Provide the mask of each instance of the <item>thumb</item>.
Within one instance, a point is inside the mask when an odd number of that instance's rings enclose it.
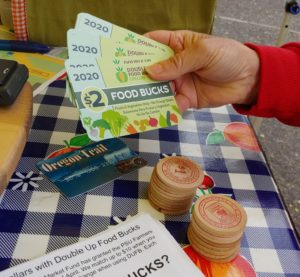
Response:
[[[192,72],[200,68],[201,66],[199,54],[199,49],[195,49],[193,46],[180,52],[168,59],[155,64],[149,66],[145,68],[146,71],[151,78],[157,80],[173,80],[187,73]]]

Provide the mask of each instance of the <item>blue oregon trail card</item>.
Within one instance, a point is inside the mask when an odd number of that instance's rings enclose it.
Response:
[[[121,140],[114,138],[91,144],[74,151],[52,158],[40,161],[36,165],[39,170],[51,181],[55,184],[64,195],[68,197],[73,197],[86,192],[115,179],[123,175],[142,167],[148,163],[140,157],[123,142]]]

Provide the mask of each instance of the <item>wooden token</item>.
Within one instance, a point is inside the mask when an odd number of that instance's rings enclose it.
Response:
[[[200,239],[194,232],[193,228],[189,227],[188,230],[189,235],[192,239],[194,244],[208,254],[220,257],[226,257],[230,256],[235,252],[237,248],[240,248],[240,241],[238,242],[234,245],[230,247],[225,247],[227,248],[222,247],[222,245],[218,246],[213,246],[210,244]]]
[[[173,156],[171,157],[167,157],[159,161],[156,167],[156,172],[159,179],[164,183],[174,187],[178,187],[180,189],[186,188],[187,189],[197,188],[200,183],[201,185],[204,175],[200,165],[193,161],[184,157]]]
[[[148,190],[148,199],[150,203],[153,207],[154,208],[160,212],[162,212],[164,214],[172,216],[180,215],[184,214],[188,212],[190,208],[176,210],[176,209],[171,210],[167,208],[163,207],[161,207],[161,204],[152,196],[151,191],[149,192]]]
[[[207,255],[205,256],[209,256],[219,258],[225,258],[230,255],[227,253],[225,253],[225,254],[219,251],[213,251],[210,249],[205,247],[198,242],[196,237],[193,233],[191,229],[188,229],[188,233],[187,231],[189,241],[192,246],[200,251],[202,252],[200,253]],[[232,252],[232,249],[231,250]],[[231,256],[231,253],[230,254]]]
[[[240,247],[233,248],[231,253],[230,253],[227,255],[219,255],[218,253],[214,252],[206,251],[208,250],[204,248],[200,246],[199,246],[195,240],[195,238],[188,228],[188,238],[192,247],[198,254],[202,256],[208,260],[215,262],[224,263],[228,262],[232,260],[237,256],[240,251]]]
[[[168,204],[179,206],[183,206],[186,208],[191,206],[195,194],[177,193],[173,191],[170,191],[164,188],[159,184],[157,179],[152,176],[149,188],[151,187],[153,194],[159,198],[165,203],[170,203]]]
[[[152,178],[151,176],[151,182],[153,182],[159,187],[163,190],[173,194],[186,196],[187,197],[193,197],[196,193],[197,188],[189,188],[183,187],[183,189],[177,186],[175,186],[175,187],[169,184],[164,183],[160,180],[156,174],[153,174]]]
[[[160,212],[161,212],[161,208],[154,203],[151,198],[149,198],[149,202],[153,208],[159,211]]]
[[[169,199],[170,201],[175,202],[175,201],[179,203],[182,202],[191,202],[194,196],[194,194],[184,194],[172,192],[164,189],[159,185],[156,182],[152,181],[150,185],[155,192],[160,195],[164,197],[165,199]]]
[[[191,207],[192,203],[192,200],[178,201],[173,200],[165,197],[165,195],[162,195],[156,192],[155,188],[152,186],[153,187],[149,187],[148,194],[150,193],[152,198],[154,198],[159,204],[160,207],[163,207],[167,209],[174,210],[178,210],[183,209],[185,210]]]
[[[198,245],[192,241],[191,245],[193,248],[197,250],[197,252],[203,256],[207,257],[210,260],[214,259],[213,260],[222,262],[227,261],[227,259],[231,260],[233,255],[236,255],[237,251],[237,250],[233,250],[232,249],[231,253],[225,254],[218,252],[209,252],[211,251],[204,248],[203,247]],[[238,248],[238,252],[239,250]]]
[[[193,226],[189,226],[190,232],[193,233],[194,237],[194,240],[197,241],[197,244],[200,245],[205,248],[210,250],[212,252],[220,252],[225,254],[226,253],[231,253],[233,249],[240,246],[241,241],[240,240],[234,243],[229,245],[217,244],[210,243],[209,241],[205,240],[197,235],[192,227]]]
[[[194,207],[193,214],[195,220],[200,228],[206,232],[215,236],[222,237],[230,237],[239,236],[244,230],[247,221],[247,217],[246,213],[242,207],[234,200],[226,196],[222,195],[211,194],[202,196],[197,200]]]
[[[207,255],[204,253],[202,253],[202,251],[196,247],[192,245],[191,245],[194,250],[201,256],[207,260],[212,261],[210,262],[223,263],[227,263],[235,259],[238,254],[239,254],[240,250],[237,250],[237,252],[232,254],[232,255],[225,258],[220,258],[213,256]]]
[[[153,207],[166,214],[175,215],[183,214],[189,211],[198,186],[200,181],[202,182],[203,174],[201,167],[196,163],[186,158],[180,157],[168,157],[159,161],[157,165],[155,166],[151,176],[148,192],[148,197]],[[161,177],[162,173],[166,177]]]
[[[192,227],[197,237],[203,241],[204,241],[209,244],[216,247],[220,247],[227,248],[234,247],[237,243],[241,241],[242,237],[242,235],[238,238],[230,239],[232,238],[221,238],[212,236],[211,234],[200,231],[193,226]]]
[[[149,201],[152,207],[162,213],[166,215],[173,216],[177,216],[182,215],[188,212],[189,210],[188,208],[187,210],[173,211],[167,210],[158,206],[155,202],[152,201],[152,199],[149,199]]]
[[[194,213],[192,216],[191,223],[190,223],[194,229],[194,230],[197,235],[198,236],[202,238],[202,240],[208,241],[210,243],[217,246],[221,244],[222,245],[225,247],[231,247],[229,246],[234,245],[238,242],[237,241],[241,240],[242,236],[243,236],[243,232],[242,232],[238,235],[231,237],[220,237],[205,231],[199,226],[194,218]]]

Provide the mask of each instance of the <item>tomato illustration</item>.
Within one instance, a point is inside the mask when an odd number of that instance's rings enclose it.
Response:
[[[78,149],[90,143],[91,142],[87,134],[81,134],[83,135],[78,135],[74,137],[71,138],[70,141],[64,140],[66,147],[63,148],[55,151],[48,155],[47,158],[48,159],[56,157],[60,155],[62,155]]]
[[[253,131],[249,125],[245,123],[241,122],[232,122],[226,126],[223,133],[226,140],[237,146],[247,150],[259,152],[260,148],[257,142],[257,140]]]
[[[174,123],[178,123],[178,119],[176,115],[177,114],[171,113],[170,116],[170,120],[174,122]]]
[[[149,118],[149,125],[152,127],[156,127],[158,124],[158,120],[156,118],[150,117]]]
[[[205,259],[201,256],[189,245],[183,248],[185,252],[206,277],[221,277],[219,276],[226,277],[256,277],[256,273],[251,265],[243,256],[239,255],[233,260],[227,263],[218,263],[209,261]]]
[[[81,147],[66,147],[62,149],[59,149],[59,150],[52,152],[49,156],[48,154],[47,159],[53,158],[67,153],[71,152],[80,148]]]
[[[215,183],[212,177],[208,175],[205,174],[202,182],[198,187],[200,189],[205,189],[203,190],[212,189],[215,185]]]

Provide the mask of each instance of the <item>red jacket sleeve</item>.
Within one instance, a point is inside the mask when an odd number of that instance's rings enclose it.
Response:
[[[233,106],[239,113],[263,117],[274,117],[286,124],[296,126],[300,126],[300,43],[288,43],[281,47],[264,46],[260,46],[252,44],[245,44],[249,47],[255,50],[259,56],[260,60],[260,80],[258,98],[257,102],[253,106],[235,105]]]

